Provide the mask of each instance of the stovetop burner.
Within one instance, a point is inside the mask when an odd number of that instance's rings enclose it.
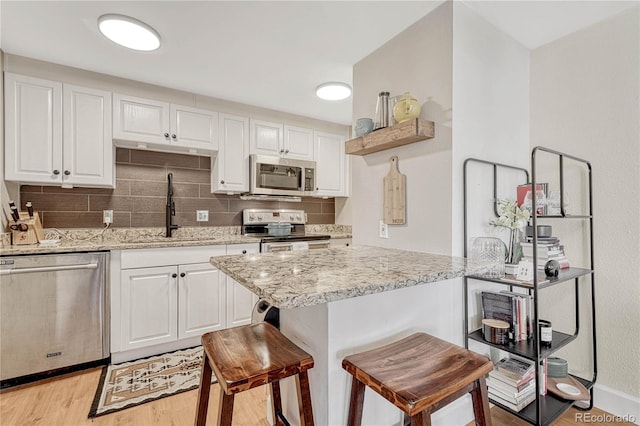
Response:
[[[330,239],[330,235],[308,234],[305,231],[305,227],[307,216],[305,212],[301,210],[294,210],[282,209],[278,210],[264,209],[245,209],[243,212],[243,217],[242,234],[261,237],[261,242],[272,242],[307,241],[326,240]],[[267,226],[269,223],[288,223],[292,224],[291,234],[286,236],[269,236]]]

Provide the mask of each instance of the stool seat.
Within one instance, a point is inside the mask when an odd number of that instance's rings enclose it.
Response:
[[[313,367],[315,362],[310,355],[295,345],[274,327],[268,323],[264,322],[246,326],[231,328],[202,335],[202,342],[203,348],[212,366],[216,376],[225,393],[231,394],[243,391],[279,380],[283,378],[298,374]]]
[[[467,393],[471,391],[475,408],[477,402],[488,410],[487,387],[482,390],[485,375],[494,368],[492,362],[487,358],[425,333],[417,333],[385,346],[346,357],[342,363],[343,368],[354,377],[351,406],[361,411],[355,414],[358,425],[361,414],[365,384],[413,418],[426,410],[427,415]]]
[[[313,415],[307,370],[314,366],[313,357],[294,344],[269,323],[263,322],[254,324],[216,331],[204,334],[201,339],[204,352],[201,373],[195,425],[202,426],[206,424],[212,373],[215,374],[221,387],[217,424],[221,426],[230,426],[232,422],[233,407],[235,394],[263,385],[270,385],[273,418],[277,426],[283,426],[287,424],[282,413],[279,380],[295,375],[301,426],[314,426]]]

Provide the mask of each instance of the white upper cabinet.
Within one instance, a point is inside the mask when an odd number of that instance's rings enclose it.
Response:
[[[64,84],[63,89],[63,163],[64,167],[62,179],[64,183],[82,186],[114,186],[115,173],[114,148],[112,140],[111,105],[111,93],[105,91]]]
[[[114,111],[113,136],[119,146],[142,149],[151,149],[159,151],[193,154],[210,154],[218,149],[218,114],[215,112],[153,100],[118,94],[114,94]]]
[[[218,114],[214,112],[195,108],[171,104],[171,140],[173,144],[190,148],[200,149],[204,151],[214,151],[218,150]]]
[[[315,157],[313,147],[313,131],[310,129],[284,125],[284,157],[313,161]]]
[[[245,117],[241,117],[227,114],[219,113],[219,149],[216,156],[212,156],[211,175],[211,191],[218,193],[240,193],[249,192],[249,119]]]
[[[123,95],[114,93],[113,132],[114,139],[126,140],[144,143],[167,144],[170,142],[170,105],[169,103]]]
[[[344,150],[345,146],[345,140],[344,136],[320,132],[314,132],[314,147],[316,162],[316,195],[329,197],[344,196],[349,196],[349,164]]]
[[[6,116],[5,175],[6,180],[47,185],[70,185],[101,187],[115,187],[113,149],[111,137],[111,93],[103,91],[9,73],[5,73],[5,112]]]
[[[314,159],[313,146],[313,130],[259,120],[251,119],[250,123],[251,127],[250,136],[250,153],[255,154],[278,156],[312,161]]]

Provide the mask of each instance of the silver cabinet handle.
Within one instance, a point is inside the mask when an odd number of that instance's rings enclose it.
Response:
[[[68,170],[65,170],[64,173],[64,175],[68,176],[72,173]]]
[[[54,169],[53,172],[54,175],[59,175],[60,173],[60,171],[56,169]]]
[[[226,182],[223,180],[221,180],[220,183],[223,184]]]
[[[177,139],[177,138],[176,134],[172,134],[171,136],[173,139]]]
[[[164,133],[164,137],[167,138],[169,138],[169,133]]]
[[[70,265],[60,266],[40,267],[28,268],[10,269],[6,269],[0,270],[0,275],[13,275],[29,273],[47,272],[62,271],[74,270],[91,269],[96,269],[99,265],[96,263],[88,263],[90,264]]]

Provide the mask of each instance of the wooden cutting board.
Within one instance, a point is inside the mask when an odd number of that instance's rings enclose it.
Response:
[[[396,155],[390,158],[390,171],[383,180],[384,193],[383,196],[383,221],[387,224],[405,224],[406,182],[406,176],[400,173],[398,167],[398,159]]]

